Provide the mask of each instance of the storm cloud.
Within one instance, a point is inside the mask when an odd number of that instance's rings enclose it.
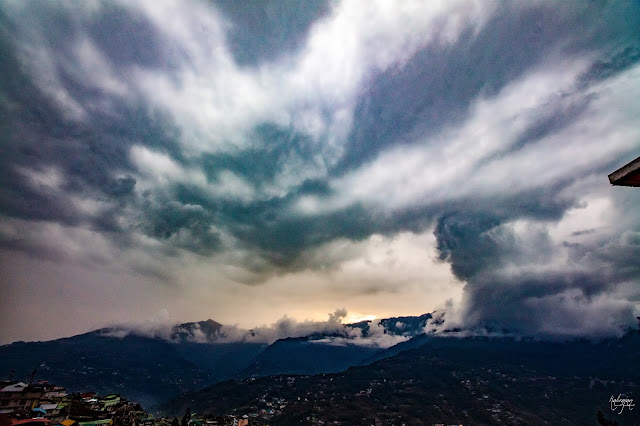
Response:
[[[640,147],[640,6],[636,1],[506,2],[447,1],[443,2],[293,2],[174,1],[96,2],[0,1],[0,267],[5,271],[3,307],[9,337],[11,300],[29,300],[17,282],[37,279],[14,265],[59,265],[61,276],[73,277],[72,298],[105,291],[109,278],[94,286],[83,282],[91,271],[120,281],[111,286],[133,297],[117,302],[131,308],[156,286],[161,294],[142,316],[183,299],[178,316],[205,312],[209,303],[227,309],[218,320],[232,323],[251,298],[267,297],[280,308],[326,311],[311,300],[361,300],[359,311],[402,314],[430,312],[462,289],[462,297],[449,321],[459,326],[540,335],[609,335],[633,325],[640,295],[638,190],[608,187],[606,174],[636,157]],[[386,299],[423,292],[432,302],[403,313],[404,302],[379,312]],[[72,306],[71,296],[50,292],[57,306]],[[112,322],[115,318],[95,307],[95,324]]]

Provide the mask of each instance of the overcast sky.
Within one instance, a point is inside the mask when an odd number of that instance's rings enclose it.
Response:
[[[635,323],[640,309],[640,189],[611,187],[606,175],[640,155],[640,2],[632,0],[520,1],[232,1],[0,1],[0,342],[57,338],[120,322],[206,320],[244,327],[270,324],[285,316],[298,320],[321,320],[340,307],[349,312],[344,320],[418,314],[446,308],[448,324],[540,335],[612,335]]]

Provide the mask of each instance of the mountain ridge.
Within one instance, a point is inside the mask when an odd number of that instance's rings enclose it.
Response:
[[[188,406],[197,412],[214,414],[257,415],[270,424],[299,424],[312,419],[315,423],[370,424],[377,418],[384,424],[429,424],[434,423],[457,424],[564,424],[572,425],[595,424],[598,410],[610,414],[609,399],[612,395],[634,395],[640,390],[640,368],[636,365],[640,355],[640,332],[630,331],[621,337],[592,341],[585,339],[552,342],[513,337],[461,336],[446,336],[415,337],[417,346],[365,366],[353,366],[342,372],[309,376],[303,375],[283,375],[224,382],[196,391],[188,392],[163,404],[161,408],[168,414],[178,414]],[[628,411],[615,418],[620,424],[638,424],[638,412]],[[277,401],[277,410],[270,409],[269,401]]]
[[[376,346],[368,347],[362,343],[375,342],[374,338],[406,339],[391,332],[387,335],[383,324],[397,323],[397,317],[355,325],[342,324],[334,331],[324,331],[294,338],[277,339],[271,344],[258,341],[229,341],[223,330],[225,326],[213,320],[190,322],[169,326],[147,325],[137,326],[119,325],[101,328],[74,336],[39,342],[15,342],[0,347],[0,376],[15,368],[17,378],[25,376],[37,368],[37,377],[64,386],[71,391],[94,390],[103,393],[119,393],[128,398],[150,406],[177,396],[186,391],[203,387],[225,380],[293,372],[304,374],[341,371],[371,356],[378,350]],[[417,317],[401,317],[408,323],[414,318],[414,326],[403,330],[406,335],[422,332],[422,324],[430,314]],[[297,363],[274,363],[285,352],[290,359],[298,359]],[[317,363],[324,358],[324,363]]]

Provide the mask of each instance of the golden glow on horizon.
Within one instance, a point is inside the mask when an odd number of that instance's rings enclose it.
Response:
[[[377,315],[372,315],[348,312],[348,314],[342,319],[342,323],[344,324],[348,324],[355,323],[362,321],[369,321],[377,319]]]

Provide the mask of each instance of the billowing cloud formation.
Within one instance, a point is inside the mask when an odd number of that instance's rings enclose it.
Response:
[[[101,336],[123,338],[130,334],[147,337],[163,339],[170,342],[218,343],[241,342],[264,343],[270,344],[280,339],[306,337],[311,337],[311,343],[337,345],[358,345],[385,348],[392,346],[424,332],[423,327],[417,326],[402,328],[385,321],[377,320],[367,321],[365,326],[361,323],[355,325],[343,324],[343,320],[347,315],[346,309],[339,309],[329,315],[328,321],[299,321],[285,316],[269,326],[261,326],[249,330],[233,325],[224,325],[210,321],[174,325],[169,321],[166,310],[146,322],[131,324],[122,324],[99,330]]]
[[[165,286],[200,274],[221,281],[255,285],[289,277],[338,271],[367,250],[340,250],[341,243],[350,247],[434,232],[439,256],[466,287],[458,320],[463,325],[537,334],[612,334],[633,323],[640,295],[637,263],[639,224],[637,191],[608,188],[605,174],[637,156],[640,145],[640,5],[635,1],[486,3],[469,0],[391,3],[366,1],[316,2],[312,5],[266,1],[249,9],[235,2],[193,2],[0,2],[0,139],[0,245],[7,257],[26,252],[29,257],[143,276]],[[396,280],[361,262],[361,271],[373,285],[353,287],[357,293],[398,291],[407,283],[405,277]]]

